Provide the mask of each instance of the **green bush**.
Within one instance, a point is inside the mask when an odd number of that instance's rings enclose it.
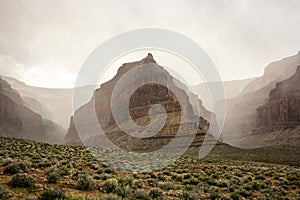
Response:
[[[61,176],[66,176],[70,174],[69,170],[64,166],[62,167],[61,167],[56,170],[55,171]]]
[[[13,187],[28,188],[34,187],[35,185],[35,179],[33,177],[26,174],[16,174],[14,175],[13,175],[11,180],[9,184]]]
[[[153,189],[151,190],[150,190],[149,194],[151,198],[156,199],[154,198],[158,199],[162,197],[163,197],[163,192],[159,189]]]
[[[128,197],[131,193],[130,189],[129,189],[126,187],[120,186],[115,189],[115,193],[119,196],[123,198]]]
[[[217,182],[217,186],[220,187],[227,187],[227,183],[222,181],[218,181],[220,182]]]
[[[21,162],[13,162],[4,167],[4,173],[7,174],[11,174],[11,175],[19,173],[23,171],[24,172],[26,172],[27,166],[26,167],[25,163]]]
[[[97,174],[96,173],[93,177],[93,179],[97,180],[101,180],[101,176]]]
[[[237,192],[242,196],[246,198],[250,197],[252,194],[252,193],[246,190],[242,189]]]
[[[236,192],[233,192],[233,194],[232,192],[230,196],[232,200],[239,200],[240,199],[240,195]]]
[[[103,186],[105,191],[108,193],[112,193],[115,192],[118,186],[118,180],[115,178],[111,178],[107,180],[106,180]]]
[[[210,194],[210,199],[213,200],[217,199],[221,197],[221,195],[219,191],[212,191]]]
[[[132,186],[135,188],[142,188],[144,184],[143,181],[139,180],[135,180],[132,182]]]
[[[107,168],[104,170],[105,173],[110,174],[114,174],[115,172],[113,169]]]
[[[87,175],[85,174],[81,174],[80,176],[79,174],[79,179],[77,183],[76,189],[80,190],[85,191],[93,189],[94,185],[94,183],[92,179]]]
[[[73,194],[72,194],[68,196],[67,195],[67,200],[84,200],[86,199],[82,196],[77,195]]]
[[[181,195],[181,198],[179,199],[186,200],[198,200],[200,199],[200,195],[197,191],[193,191],[193,190],[191,191],[183,191]]]
[[[57,183],[60,179],[61,178],[60,174],[54,171],[54,172],[49,173],[46,177],[46,178],[49,184],[50,183]]]
[[[51,188],[47,188],[49,189],[44,190],[41,194],[38,199],[41,200],[63,200],[67,199],[65,193],[65,191],[57,189]]]
[[[106,194],[108,195],[104,195],[102,199],[105,200],[120,200],[120,199],[117,195],[113,194]]]
[[[133,181],[133,178],[125,176],[122,176],[118,178],[118,182],[120,186],[131,186]]]
[[[251,188],[254,190],[259,190],[261,186],[258,182],[253,181],[249,184],[251,184]]]
[[[137,199],[145,200],[149,200],[152,198],[146,193],[144,192],[146,191],[141,190],[137,190],[133,195],[134,198]]]
[[[0,199],[3,200],[8,200],[10,198],[10,194],[8,190],[2,186],[0,184]]]

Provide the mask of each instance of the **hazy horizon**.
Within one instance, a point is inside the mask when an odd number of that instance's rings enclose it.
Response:
[[[77,73],[87,56],[100,44],[113,36],[123,32],[146,27],[169,29],[178,32],[187,36],[196,42],[205,50],[216,66],[223,81],[244,79],[261,76],[266,66],[272,62],[296,54],[300,49],[300,38],[298,37],[300,20],[300,1],[292,0],[287,3],[283,1],[272,0],[260,1],[178,1],[161,1],[157,2],[135,1],[126,2],[118,1],[55,1],[13,1],[0,1],[0,74],[18,79],[29,85],[51,88],[73,88]],[[170,55],[153,53],[158,63],[164,66],[173,67],[178,70],[182,69],[193,86],[201,82],[191,71],[185,71],[181,61]],[[139,60],[146,56],[142,53],[127,57],[127,62]],[[116,71],[111,70],[107,77],[112,77]],[[125,60],[120,60],[117,65]]]

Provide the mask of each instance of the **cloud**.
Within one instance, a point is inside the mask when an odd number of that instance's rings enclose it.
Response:
[[[199,43],[213,60],[218,68],[223,79],[229,80],[261,75],[265,66],[272,61],[294,54],[299,51],[300,41],[299,33],[300,29],[300,1],[296,0],[283,1],[277,0],[222,0],[218,1],[194,0],[187,1],[183,0],[160,0],[146,1],[136,0],[126,1],[118,0],[106,1],[84,0],[45,0],[41,1],[29,0],[12,0],[8,1],[0,1],[0,54],[10,55],[19,63],[23,64],[27,73],[31,68],[55,71],[61,69],[70,74],[76,73],[91,51],[103,42],[113,36],[122,32],[145,27],[152,27],[168,29],[182,33]],[[55,59],[56,67],[47,68],[48,63],[52,63]],[[33,76],[31,81],[39,85],[38,81],[33,81]]]
[[[55,88],[66,87],[72,87],[76,77],[76,74],[71,72],[67,71],[65,67],[53,61],[47,65],[42,66],[28,67],[24,65],[17,62],[12,56],[6,55],[0,55],[0,75],[6,76],[13,77],[30,85],[37,85],[43,87],[51,87]]]

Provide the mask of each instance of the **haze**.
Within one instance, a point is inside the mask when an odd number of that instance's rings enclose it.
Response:
[[[168,29],[182,33],[197,42],[208,54],[216,65],[223,80],[231,80],[242,79],[262,75],[264,67],[271,62],[299,52],[300,39],[299,35],[300,29],[300,1],[296,0],[283,1],[277,0],[260,0],[204,1],[200,0],[188,1],[144,1],[138,0],[126,1],[83,1],[75,0],[71,1],[55,0],[34,1],[30,0],[0,0],[0,74],[17,78],[31,85],[54,88],[73,87],[77,73],[85,59],[97,46],[114,35],[135,29],[147,27]],[[156,53],[155,60],[166,60],[163,54]],[[191,77],[190,80],[193,85],[202,81],[196,77]],[[140,55],[136,55],[136,59],[141,59]],[[178,62],[169,60],[170,64]],[[107,76],[113,76],[113,72]]]

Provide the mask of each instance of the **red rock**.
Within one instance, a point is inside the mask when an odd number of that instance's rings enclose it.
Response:
[[[157,63],[149,53],[148,56],[140,61],[136,62],[128,63],[123,64],[119,69],[115,77],[109,81],[101,85],[94,93],[95,107],[98,121],[108,138],[116,145],[122,148],[135,151],[152,151],[158,149],[167,144],[171,141],[173,137],[177,134],[180,123],[180,116],[197,119],[197,115],[189,116],[183,116],[183,113],[193,113],[189,98],[186,92],[178,87],[174,83],[174,78],[161,67],[160,67],[163,72],[161,76],[161,80],[171,80],[176,91],[171,91],[163,85],[150,83],[148,81],[152,79],[151,75],[144,77],[143,84],[130,96],[128,96],[128,90],[123,90],[117,98],[126,99],[130,98],[129,107],[130,116],[135,123],[142,126],[147,125],[150,121],[148,112],[152,104],[159,104],[165,108],[167,115],[167,120],[162,130],[157,134],[149,138],[141,138],[133,137],[125,133],[117,126],[112,113],[111,102],[112,92],[116,84],[126,72],[140,65],[146,64]],[[94,121],[92,117],[93,107],[91,100],[89,103],[83,106],[75,112],[75,115],[80,127],[89,135],[87,140],[94,143],[101,142],[101,138],[95,138],[96,133],[92,129]],[[203,137],[209,126],[208,121],[198,116],[198,121],[202,121],[197,129],[197,123],[188,123],[183,125],[184,129],[182,133],[182,137],[190,138],[192,129],[197,130],[197,136],[191,146],[195,146],[199,147],[203,141]],[[69,129],[65,139],[66,143],[76,145],[81,144],[81,140],[78,136],[73,117],[72,116]],[[209,113],[203,106],[200,100],[200,109],[205,115],[207,120]],[[184,101],[179,103],[178,98]],[[137,69],[143,71],[144,67]],[[182,146],[186,145],[183,140]],[[173,93],[179,94],[181,96],[177,96]]]

